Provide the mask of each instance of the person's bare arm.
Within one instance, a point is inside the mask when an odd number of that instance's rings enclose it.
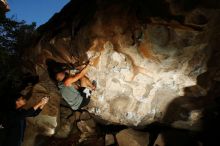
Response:
[[[33,106],[34,111],[35,110],[39,109],[43,109],[44,105],[45,106],[49,99],[48,97],[43,97],[40,102],[39,102]]]
[[[40,102],[39,102],[33,106],[33,109],[36,110],[43,104]]]
[[[86,67],[85,63],[84,65],[77,66],[76,69],[81,70]]]
[[[89,64],[88,63],[84,69],[83,68],[81,72],[72,77],[67,78],[64,82],[64,85],[67,86],[71,86],[71,84],[77,81],[83,77],[83,75],[84,77],[87,72],[89,68],[89,66],[93,65],[90,63]]]

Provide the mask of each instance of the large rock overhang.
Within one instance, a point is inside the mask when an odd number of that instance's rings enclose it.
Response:
[[[29,48],[24,56],[28,60],[34,63],[34,69],[40,77],[41,81],[48,80],[47,72],[45,63],[46,59],[52,59],[64,63],[74,63],[79,60],[79,64],[87,60],[92,57],[96,56],[96,61],[94,65],[87,74],[90,79],[97,81],[97,90],[93,92],[91,104],[88,107],[88,111],[101,118],[111,123],[115,123],[133,126],[143,126],[155,122],[161,122],[173,125],[175,127],[190,129],[198,129],[201,123],[202,112],[205,106],[209,104],[216,95],[212,95],[210,91],[215,89],[214,83],[218,81],[219,61],[218,37],[216,37],[220,30],[218,25],[220,16],[219,9],[214,10],[209,7],[205,7],[203,3],[192,3],[188,2],[191,7],[187,7],[184,2],[176,3],[170,0],[157,0],[156,2],[128,0],[130,1],[124,1],[78,0],[74,0],[65,6],[60,13],[55,14],[47,23],[38,29],[40,35],[36,44]],[[49,91],[51,92],[58,90],[54,88]],[[211,64],[215,61],[215,65]]]

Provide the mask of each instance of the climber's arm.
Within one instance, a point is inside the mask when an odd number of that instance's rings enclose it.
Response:
[[[74,83],[77,82],[77,81],[83,77],[84,77],[87,72],[89,68],[90,65],[91,67],[91,63],[88,64],[83,68],[81,72],[75,75],[76,76],[69,77],[64,81],[64,85],[67,86],[71,86],[73,82]]]
[[[84,65],[77,66],[76,69],[81,70],[86,67],[85,63]]]

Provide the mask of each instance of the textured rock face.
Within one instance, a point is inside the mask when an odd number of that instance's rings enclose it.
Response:
[[[60,13],[55,15],[48,23],[39,28],[40,38],[36,45],[30,48],[25,55],[26,59],[31,60],[35,65],[34,69],[41,79],[47,72],[45,62],[46,59],[50,58],[60,62],[69,63],[74,63],[78,61],[78,64],[91,58],[96,58],[95,64],[88,73],[89,79],[97,81],[97,89],[92,95],[92,100],[88,107],[88,111],[111,123],[115,123],[129,125],[141,126],[155,122],[162,122],[173,125],[174,127],[198,130],[201,124],[202,111],[206,104],[215,97],[208,92],[212,89],[215,90],[214,82],[218,79],[219,62],[216,60],[219,56],[218,48],[219,22],[220,15],[219,9],[211,10],[208,6],[204,8],[204,3],[192,4],[192,8],[185,9],[185,3],[175,3],[170,0],[165,1],[159,0],[155,3],[143,1],[109,1],[107,2],[99,0],[95,1],[87,0],[89,1],[71,1]],[[56,87],[47,91],[51,93],[57,92]],[[215,65],[209,63],[214,61]]]
[[[88,74],[90,78],[96,80],[98,88],[94,93],[94,107],[90,108],[90,112],[93,112],[105,119],[109,119],[114,122],[130,125],[136,125],[149,123],[162,118],[167,107],[174,98],[185,95],[183,88],[196,85],[196,77],[206,71],[206,64],[208,56],[207,51],[207,43],[203,42],[198,44],[193,40],[197,35],[195,32],[168,28],[163,26],[159,26],[149,25],[144,31],[139,45],[135,45],[127,46],[121,42],[124,36],[118,37],[118,43],[121,45],[118,51],[114,49],[114,45],[110,41],[106,41],[103,46],[103,50],[97,53],[101,54],[98,59],[96,66],[94,66]],[[181,49],[166,40],[170,33],[179,34],[172,41],[176,42],[178,46],[178,39],[181,40],[190,37],[191,42]],[[195,96],[199,96],[206,93],[203,89],[199,89]],[[147,52],[149,56],[148,58],[143,54]],[[88,55],[93,53],[93,51],[88,51]],[[165,46],[161,46],[166,43],[170,43]]]

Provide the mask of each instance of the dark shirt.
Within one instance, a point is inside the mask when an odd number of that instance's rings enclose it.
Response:
[[[23,140],[25,128],[26,128],[26,117],[33,117],[38,115],[41,111],[41,109],[33,110],[35,109],[31,108],[27,110],[21,108],[21,109],[12,110],[8,113],[7,120],[7,125],[6,130],[7,128],[6,137],[6,145],[9,146],[19,146]]]

